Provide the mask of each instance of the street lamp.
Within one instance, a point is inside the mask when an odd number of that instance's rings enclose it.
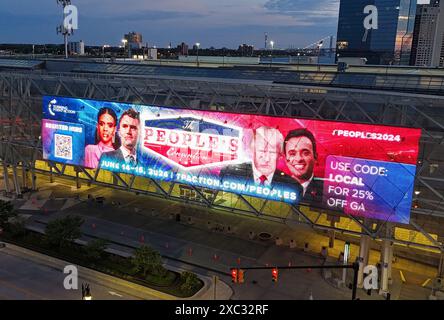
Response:
[[[129,41],[126,39],[122,39],[121,42],[122,40],[124,51],[124,60],[125,62],[126,52],[126,43]]]
[[[273,53],[274,45],[274,41],[271,40],[270,43],[271,48],[270,61],[270,68],[272,64]]]
[[[102,48],[102,57],[104,63],[105,61],[105,48],[109,48],[111,46],[107,45],[103,45]]]
[[[297,57],[298,55],[298,60],[297,71],[299,71],[300,58],[300,54],[298,51]]]
[[[88,283],[84,284],[82,282],[82,300],[92,300],[92,298],[90,286]]]
[[[320,71],[320,55],[321,49],[323,45],[323,41],[320,41],[317,46],[318,48],[318,62],[317,60],[318,67],[318,71]]]
[[[196,44],[197,52],[197,67],[199,67],[199,51],[200,43],[196,43],[195,46]]]

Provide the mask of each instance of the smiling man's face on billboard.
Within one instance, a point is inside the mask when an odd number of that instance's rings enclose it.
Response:
[[[307,181],[312,177],[316,159],[315,154],[313,148],[313,143],[308,137],[304,136],[300,136],[298,137],[294,137],[288,140],[286,144],[286,154],[287,164],[293,178],[295,178],[301,184]]]

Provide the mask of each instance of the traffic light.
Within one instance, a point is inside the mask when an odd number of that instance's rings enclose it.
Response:
[[[232,282],[234,283],[238,283],[238,269],[233,268],[232,270],[231,268],[231,272]]]
[[[272,271],[272,280],[273,282],[277,282],[278,278],[278,270],[277,268],[273,268]]]
[[[84,284],[82,282],[82,300],[92,300],[92,298],[90,286],[88,283]]]
[[[240,269],[238,269],[238,283],[244,283],[244,270]]]

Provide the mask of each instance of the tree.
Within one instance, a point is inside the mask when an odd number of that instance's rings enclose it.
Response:
[[[107,244],[107,241],[103,239],[97,239],[90,242],[84,247],[85,253],[87,258],[95,262],[101,259],[104,255]]]
[[[200,282],[196,274],[186,271],[185,271],[181,273],[181,279],[182,281],[181,290],[187,293],[191,293],[195,291],[200,285]]]
[[[162,259],[160,253],[148,246],[144,245],[139,248],[135,250],[134,257],[132,258],[132,262],[134,266],[136,272],[142,272],[144,277],[146,277],[148,272],[155,275],[161,276],[165,276],[167,270],[163,267],[162,263]]]
[[[7,227],[8,224],[10,219],[16,216],[16,212],[15,211],[12,203],[10,202],[0,200],[0,227],[5,228],[3,227]]]
[[[17,220],[8,224],[8,231],[9,231],[12,237],[17,238],[25,236],[27,231],[25,227],[25,222],[22,220]]]
[[[83,219],[77,216],[67,216],[67,217],[59,219],[54,220],[48,223],[45,230],[46,238],[47,243],[51,246],[60,248],[69,244],[81,236],[80,228],[84,221]]]

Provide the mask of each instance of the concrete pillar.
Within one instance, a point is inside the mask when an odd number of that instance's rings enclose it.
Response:
[[[438,268],[438,277],[440,278],[444,278],[444,251],[441,251],[439,267]]]
[[[54,182],[53,171],[53,167],[50,163],[50,183],[53,183]]]
[[[369,257],[370,243],[370,236],[366,235],[361,235],[360,243],[360,247],[358,259],[359,266],[358,277],[358,288],[362,288],[363,286],[364,274],[364,269],[368,264]]]
[[[27,182],[28,175],[27,171],[24,165],[22,165],[22,187],[25,188],[28,186],[28,180]]]
[[[394,248],[393,243],[391,242],[388,251],[389,249],[389,256],[388,275],[388,279],[389,285],[391,285],[393,284],[392,273],[393,256]]]
[[[37,189],[37,185],[36,183],[37,177],[35,173],[34,169],[31,169],[31,183],[32,191],[36,191]]]
[[[76,174],[76,185],[77,189],[80,189],[81,187],[79,175],[79,171],[77,169],[75,170]]]
[[[8,194],[11,190],[10,186],[8,170],[8,166],[3,161],[3,174],[5,189],[5,190]]]
[[[21,196],[21,190],[20,185],[18,180],[17,167],[18,166],[14,165],[12,166],[13,172],[13,180],[15,188],[15,189],[17,196]]]
[[[442,249],[440,255],[440,259],[438,267],[437,277],[440,278],[444,278],[444,249]],[[444,236],[442,236],[438,235],[438,239],[436,240],[442,244],[444,244]]]
[[[329,248],[334,248],[335,238],[335,230],[329,230]]]
[[[329,248],[334,248],[335,238],[336,231],[333,228],[331,231],[330,229],[328,233],[329,235]],[[332,227],[335,227],[337,222],[339,222],[339,217],[331,215],[327,215],[327,219],[330,223],[331,228]]]
[[[381,257],[381,264],[380,285],[380,289],[379,294],[385,294],[389,292],[389,269],[391,269],[391,266],[392,262],[390,259],[390,252],[393,248],[393,243],[389,240],[383,240],[382,242]]]

